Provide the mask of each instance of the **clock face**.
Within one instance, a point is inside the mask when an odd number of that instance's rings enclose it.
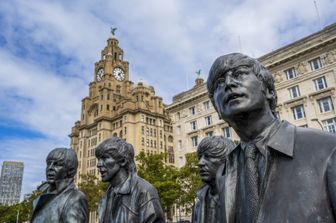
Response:
[[[96,77],[97,81],[101,81],[104,74],[104,70],[105,69],[101,68],[97,71]]]
[[[125,76],[124,71],[120,68],[118,67],[114,69],[113,73],[115,77],[118,81],[120,81],[124,80]]]

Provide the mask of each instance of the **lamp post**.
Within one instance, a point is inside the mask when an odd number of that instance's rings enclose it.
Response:
[[[322,131],[324,131],[323,125],[321,123],[317,118],[313,118],[313,119],[310,120],[312,121],[316,121],[319,125],[320,126]]]
[[[19,217],[20,211],[18,209],[16,219],[16,223],[20,222],[19,221]]]

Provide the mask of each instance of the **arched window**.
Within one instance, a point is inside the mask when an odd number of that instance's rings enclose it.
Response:
[[[169,147],[168,150],[168,162],[170,163],[174,163],[174,152],[173,147]]]

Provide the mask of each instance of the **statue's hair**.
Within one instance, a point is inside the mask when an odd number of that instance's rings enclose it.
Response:
[[[208,156],[221,159],[222,160],[224,160],[228,153],[233,150],[236,146],[234,142],[231,140],[222,136],[212,136],[208,137],[205,137],[200,143],[197,148],[197,152],[199,157],[201,154],[207,153]]]
[[[216,110],[217,110],[214,101],[213,94],[217,87],[218,83],[218,79],[222,77],[230,70],[235,68],[239,66],[245,66],[253,68],[253,72],[269,91],[269,92],[273,92],[274,97],[268,100],[271,111],[275,115],[275,111],[277,102],[277,98],[276,91],[274,83],[274,79],[271,73],[257,60],[246,55],[239,53],[232,53],[230,54],[224,55],[217,58],[212,65],[209,74],[207,81],[207,85],[208,93],[210,99]]]
[[[108,154],[114,159],[118,162],[122,160],[126,160],[126,164],[124,167],[127,171],[131,172],[135,172],[136,170],[136,166],[134,160],[134,149],[132,145],[128,143],[124,140],[118,137],[113,137],[105,140],[96,147],[96,149],[95,154],[97,158],[103,157],[102,156],[107,153]]]
[[[73,178],[76,174],[78,166],[78,161],[77,156],[74,150],[70,148],[71,149],[65,148],[56,148],[49,152],[49,153],[46,159],[46,161],[51,160],[51,159],[60,161],[65,167],[67,171],[67,177],[69,178]]]

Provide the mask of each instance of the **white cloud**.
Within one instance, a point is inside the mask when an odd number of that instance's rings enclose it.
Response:
[[[22,59],[11,56],[8,52],[0,51],[0,60],[2,64],[0,72],[0,97],[2,104],[2,109],[0,109],[0,116],[19,121],[25,127],[42,133],[47,136],[53,137],[56,139],[66,139],[74,122],[79,118],[80,112],[80,101],[87,91],[87,85],[81,80],[77,78],[63,77],[37,66],[27,62]]]

